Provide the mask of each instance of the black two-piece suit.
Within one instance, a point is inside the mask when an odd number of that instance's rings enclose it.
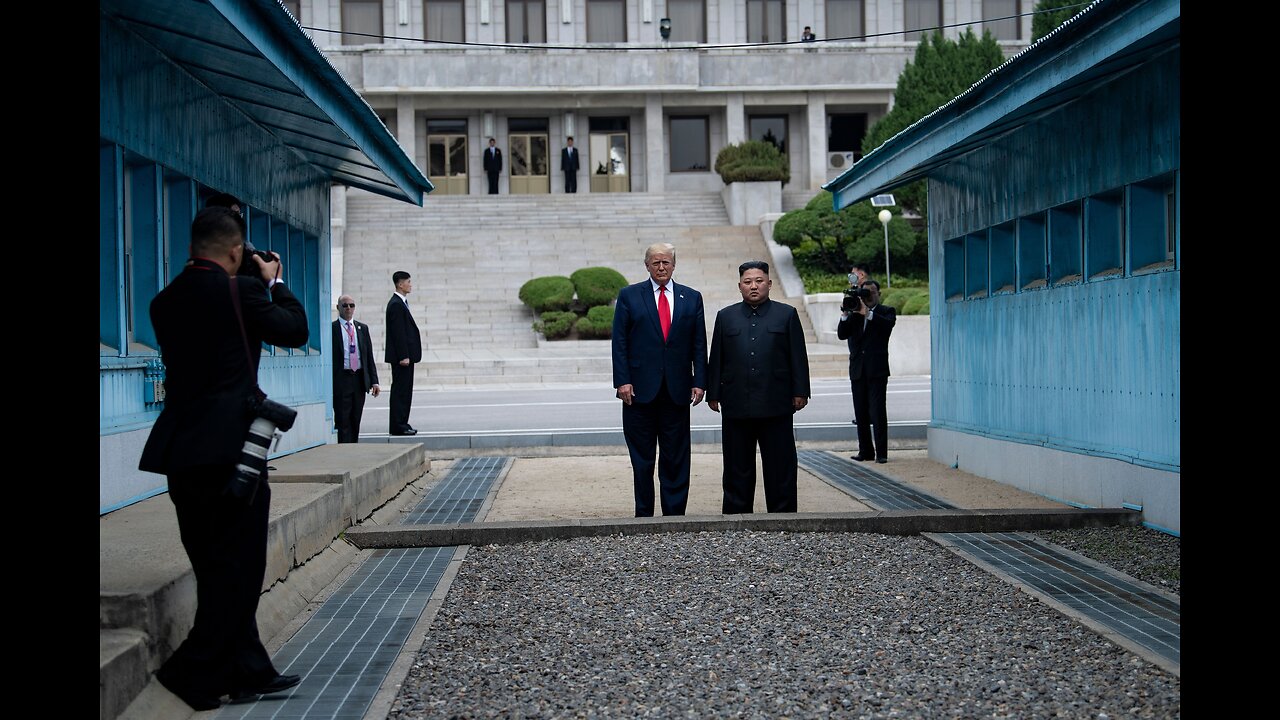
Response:
[[[717,315],[713,331],[707,375],[707,400],[719,403],[722,416],[723,491],[723,514],[753,512],[756,473],[754,456],[759,443],[768,512],[795,512],[797,508],[797,458],[793,431],[794,397],[810,397],[810,382],[803,328],[794,307],[767,299],[756,308],[743,301],[722,309]]]
[[[390,364],[392,371],[392,383],[389,405],[389,433],[402,434],[411,429],[409,419],[412,401],[414,374],[414,364],[422,360],[421,336],[406,301],[399,294],[394,294],[387,304],[385,325],[386,339],[385,361]],[[400,361],[407,358],[410,362],[406,365],[400,365]]]
[[[483,163],[483,168],[487,175],[488,179],[488,194],[498,194],[498,189],[499,175],[503,166],[502,152],[495,146],[490,148],[488,147],[484,150]]]
[[[566,147],[562,149],[561,158],[561,169],[564,174],[566,193],[576,193],[577,181],[577,175],[579,168],[579,154],[576,148]]]
[[[887,384],[890,374],[888,344],[896,319],[896,310],[883,304],[870,309],[870,319],[865,320],[863,315],[855,313],[840,321],[837,327],[838,338],[847,340],[850,352],[849,370],[859,445],[858,458],[867,459],[887,459]]]
[[[366,324],[353,319],[357,357],[359,368],[353,372],[346,368],[350,339],[341,319],[332,322],[334,420],[339,443],[357,443],[366,393],[375,385],[379,384],[369,329]]]
[[[240,277],[236,279],[244,328],[243,340],[231,294],[230,275],[214,262],[197,257],[151,301],[150,313],[166,371],[166,401],[142,451],[139,469],[167,475],[170,499],[174,503],[181,539],[196,577],[197,609],[191,633],[157,672],[162,683],[188,701],[214,700],[222,694],[259,687],[278,676],[257,632],[256,611],[264,579],[270,490],[264,480],[250,503],[233,499],[222,492],[234,474],[253,416],[246,400],[256,385],[256,371],[263,342],[284,347],[304,347],[309,336],[304,308],[281,282],[269,293],[260,278]]]
[[[654,514],[653,474],[657,465],[662,515],[684,515],[687,504],[690,470],[690,406],[693,387],[705,388],[706,342],[704,307],[700,292],[668,280],[667,289],[673,296],[671,323],[664,341],[651,279],[622,288],[616,301],[612,334],[613,387],[632,385],[634,392],[632,404],[623,404],[623,427],[633,469],[636,517],[648,517]]]

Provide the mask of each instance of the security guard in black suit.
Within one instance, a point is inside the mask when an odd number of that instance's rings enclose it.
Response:
[[[890,373],[888,347],[889,339],[896,322],[896,312],[893,307],[880,305],[880,288],[875,280],[865,280],[859,287],[867,291],[865,300],[859,297],[855,307],[842,313],[837,329],[838,339],[847,339],[850,352],[849,370],[859,445],[859,452],[851,459],[887,463],[887,384]]]
[[[766,504],[769,512],[797,512],[797,458],[793,428],[793,414],[804,408],[810,395],[810,380],[803,329],[794,307],[769,300],[768,263],[750,260],[740,266],[739,288],[744,301],[722,309],[716,316],[707,371],[707,398],[710,409],[722,413],[723,498],[722,513],[753,513],[756,471],[755,458],[757,443],[762,461]]]
[[[340,318],[332,322],[334,421],[339,443],[354,443],[358,441],[366,393],[376,397],[381,393],[369,329],[366,324],[354,319],[355,301],[350,295],[341,295],[338,300],[337,307]]]

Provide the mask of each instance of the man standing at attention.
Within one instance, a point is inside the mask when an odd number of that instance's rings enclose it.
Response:
[[[489,138],[489,147],[484,151],[483,168],[487,175],[488,181],[488,194],[498,194],[499,176],[503,166],[502,153],[496,146],[496,142],[494,138]]]
[[[880,305],[880,288],[876,280],[865,280],[859,288],[867,292],[856,297],[858,301],[852,310],[842,312],[837,328],[837,338],[847,340],[850,352],[849,368],[859,449],[851,458],[860,461],[874,460],[878,463],[887,463],[887,416],[886,407],[887,383],[890,375],[888,342],[896,322],[896,312],[893,307]]]
[[[370,393],[376,398],[380,391],[368,325],[353,319],[355,303],[351,295],[341,295],[337,304],[339,319],[332,323],[333,355],[333,379],[334,417],[339,443],[357,443],[366,393]]]
[[[699,403],[704,397],[706,360],[706,332],[702,295],[694,289],[674,283],[671,278],[675,265],[675,247],[667,243],[656,243],[645,250],[645,266],[651,277],[621,290],[616,303],[612,332],[613,384],[622,403],[623,429],[633,469],[636,518],[654,516],[653,476],[656,456],[662,515],[685,515],[690,478],[690,407]]]
[[[753,513],[756,476],[755,454],[758,443],[763,467],[763,480],[768,512],[797,512],[797,456],[793,428],[793,414],[805,407],[811,390],[803,329],[794,307],[769,300],[769,265],[762,261],[748,261],[739,266],[742,301],[724,308],[716,315],[707,374],[707,398],[710,409],[722,413],[723,514]]]
[[[418,327],[412,316],[406,297],[412,290],[411,278],[408,272],[398,271],[393,274],[393,282],[396,289],[386,308],[385,337],[385,362],[390,364],[392,371],[392,386],[390,391],[389,416],[389,435],[414,435],[418,432],[409,423],[412,400],[415,363],[420,362],[422,357],[421,340]]]
[[[567,147],[562,149],[561,164],[561,168],[564,174],[566,193],[576,193],[576,178],[579,168],[579,161],[578,154],[573,144],[573,136],[567,137]]]
[[[219,708],[223,694],[238,700],[286,690],[301,681],[298,675],[279,675],[259,638],[256,613],[264,579],[271,490],[264,475],[257,478],[256,490],[241,498],[229,494],[255,413],[248,399],[257,393],[257,370],[263,343],[290,348],[304,347],[309,337],[305,309],[283,283],[279,255],[269,262],[254,254],[244,266],[254,272],[237,275],[246,254],[244,221],[238,212],[214,205],[198,212],[190,225],[190,260],[179,275],[151,301],[150,315],[166,368],[167,398],[143,449],[138,469],[167,475],[169,496],[175,507],[180,537],[196,578],[197,610],[189,635],[156,672],[157,681],[197,711]]]

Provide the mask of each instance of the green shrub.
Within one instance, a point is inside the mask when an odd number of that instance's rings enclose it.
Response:
[[[929,314],[929,298],[927,290],[922,292],[918,290],[904,303],[901,314],[908,315],[925,315]]]
[[[562,276],[546,276],[529,280],[521,288],[519,292],[519,299],[536,313],[540,314],[550,311],[560,311],[567,310],[572,304],[574,297],[574,284],[570,278]]]
[[[788,158],[773,143],[757,140],[751,140],[738,144],[725,146],[718,154],[715,163],[715,169],[726,185],[735,182],[774,181],[789,182],[790,178]]]
[[[584,339],[610,338],[614,314],[614,307],[601,305],[589,309],[587,315],[578,319],[576,325],[579,338]]]
[[[578,300],[587,308],[592,308],[609,304],[615,300],[620,290],[628,284],[626,278],[616,270],[606,267],[591,267],[579,269],[571,274],[570,278],[576,291]]]
[[[560,311],[550,311],[541,313],[540,320],[533,322],[533,329],[543,334],[546,339],[559,339],[568,336],[577,320],[577,316],[574,312]]]
[[[914,296],[913,291],[906,289],[895,288],[891,289],[885,288],[881,294],[881,304],[894,307],[901,315],[906,302]]]

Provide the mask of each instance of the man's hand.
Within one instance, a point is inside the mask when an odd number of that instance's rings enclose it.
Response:
[[[625,384],[618,387],[616,395],[626,405],[630,405],[633,403],[634,395],[634,389],[632,384]]]
[[[797,396],[793,398],[793,412],[797,412],[805,407],[806,407],[808,399],[805,397]]]
[[[700,403],[703,399],[705,394],[705,390],[695,387],[692,390],[692,405],[695,406]]]
[[[710,409],[715,412],[720,412],[720,403],[717,401],[708,400],[707,402]]]
[[[279,279],[282,266],[278,253],[271,251],[266,251],[276,259],[269,263],[256,253],[252,257],[259,267],[261,276],[265,284],[270,284],[272,280]]]
[[[380,393],[380,389],[379,385],[375,384],[370,388],[370,393],[373,397],[377,397]]]
[[[410,359],[408,358],[404,358],[397,363],[401,366],[402,366],[406,367],[410,365]]]

